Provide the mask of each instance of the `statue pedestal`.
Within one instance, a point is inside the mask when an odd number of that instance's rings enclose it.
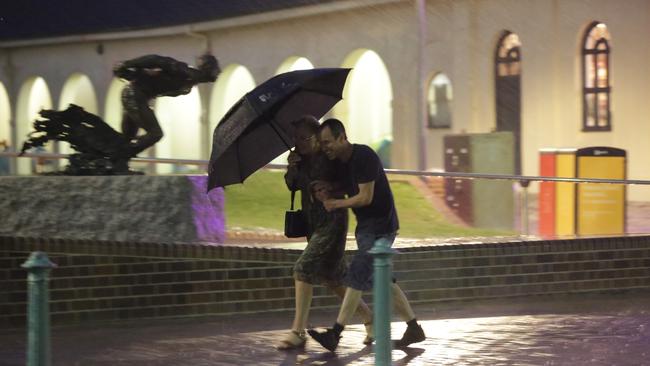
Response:
[[[223,191],[220,187],[206,194],[207,176],[155,176],[134,175],[130,176],[52,176],[0,177],[0,235],[52,238],[66,238],[117,241],[211,243],[222,243],[225,238],[225,224]]]

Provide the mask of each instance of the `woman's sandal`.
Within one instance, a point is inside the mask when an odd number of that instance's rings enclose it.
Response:
[[[292,329],[291,332],[275,346],[279,350],[287,350],[304,347],[306,342],[306,336],[304,332],[298,332]]]
[[[374,341],[373,325],[372,322],[364,323],[364,325],[366,332],[366,336],[362,343],[365,345],[369,345],[373,343]]]

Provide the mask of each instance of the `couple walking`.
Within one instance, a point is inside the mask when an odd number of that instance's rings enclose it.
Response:
[[[368,252],[379,238],[384,238],[393,243],[399,227],[398,219],[390,186],[378,156],[369,146],[349,143],[343,124],[338,119],[328,119],[320,125],[316,119],[310,116],[305,116],[294,123],[296,148],[288,157],[289,164],[285,179],[290,190],[301,190],[302,210],[307,214],[309,227],[308,244],[294,266],[294,274],[296,293],[296,309],[291,331],[279,343],[276,348],[287,349],[302,347],[306,341],[305,331],[313,292],[313,285],[326,285],[343,300],[336,322],[322,333],[312,329],[307,330],[310,336],[328,350],[336,351],[343,330],[356,312],[363,320],[367,333],[363,343],[367,345],[373,342],[372,312],[362,299],[362,293],[372,289],[373,257]],[[396,342],[395,347],[404,347],[424,340],[425,336],[405,295],[394,280],[392,286],[393,302],[398,314],[408,325],[402,338]],[[348,208],[352,208],[357,220],[355,232],[358,249],[348,268],[344,258],[345,244],[348,225]]]

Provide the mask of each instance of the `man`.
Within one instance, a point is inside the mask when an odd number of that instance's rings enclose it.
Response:
[[[347,176],[342,178],[348,198],[327,200],[323,204],[328,211],[343,208],[352,208],[357,220],[355,234],[358,250],[343,281],[347,288],[335,325],[324,332],[318,332],[312,328],[307,332],[324,347],[332,352],[337,348],[341,333],[357,307],[363,292],[372,289],[373,258],[368,252],[377,240],[383,238],[392,244],[396,236],[399,225],[391,189],[378,155],[367,145],[352,144],[348,141],[343,124],[338,119],[328,119],[319,127],[319,138],[322,150],[330,160],[338,160],[343,166],[342,172]],[[404,293],[397,284],[392,284],[393,299],[397,312],[403,320],[407,322],[407,328],[402,338],[395,343],[395,347],[404,347],[424,340],[425,336]]]
[[[131,142],[128,150],[123,153],[128,158],[135,156],[142,151],[158,142],[163,136],[163,132],[153,111],[150,106],[150,102],[156,97],[165,96],[177,96],[189,93],[196,84],[207,82],[214,82],[221,71],[217,59],[208,53],[200,57],[196,68],[190,67],[185,63],[172,58],[156,55],[148,55],[125,61],[117,65],[114,69],[115,76],[129,81],[122,94],[123,113],[122,126],[122,132]],[[144,129],[145,135],[137,136],[138,129]]]

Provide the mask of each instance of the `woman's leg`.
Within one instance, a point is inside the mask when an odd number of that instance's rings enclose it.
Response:
[[[301,334],[306,327],[313,295],[313,285],[296,279],[295,282],[295,317],[291,329]]]
[[[306,327],[313,294],[313,287],[311,284],[295,279],[295,314],[291,330],[275,347],[281,350],[287,350],[304,346],[306,339],[304,332]]]

